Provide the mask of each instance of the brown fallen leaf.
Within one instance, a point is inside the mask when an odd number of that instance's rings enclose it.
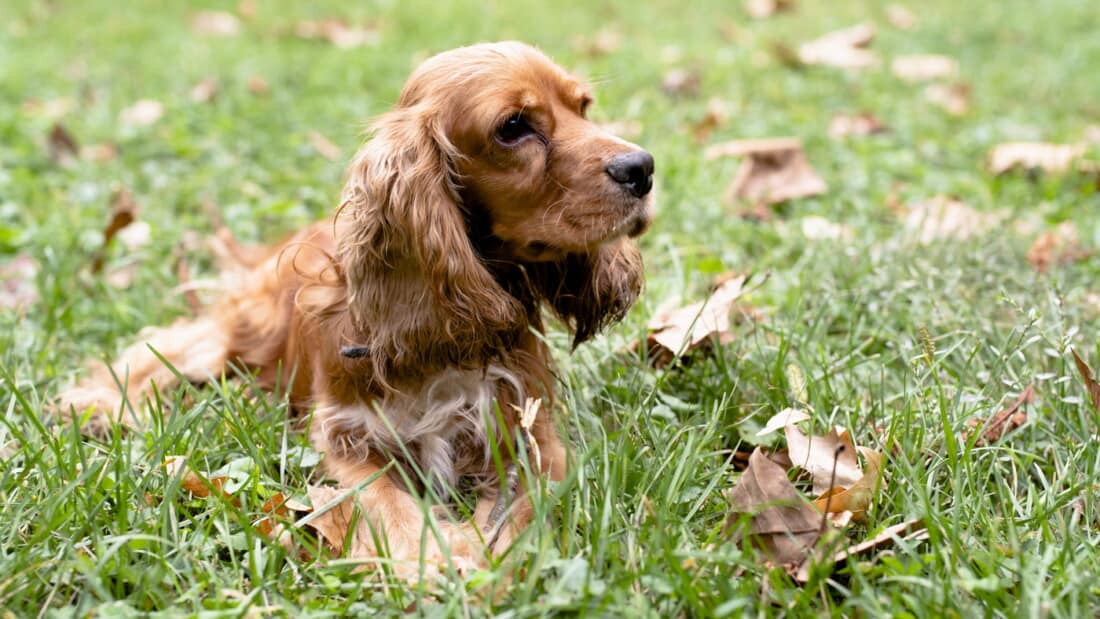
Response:
[[[1034,142],[1013,142],[996,145],[989,153],[989,168],[995,174],[1001,174],[1018,169],[1057,174],[1067,172],[1086,151],[1086,146],[1082,144],[1061,144]]]
[[[1066,264],[1079,261],[1092,256],[1094,252],[1083,247],[1080,243],[1076,229],[1071,222],[1063,222],[1053,229],[1041,233],[1035,240],[1027,252],[1027,258],[1030,264],[1040,273],[1047,272],[1052,266]]]
[[[843,485],[838,482],[836,486],[825,491],[819,498],[814,501],[814,505],[824,513],[830,514],[850,512],[852,521],[862,522],[866,520],[866,512],[881,486],[882,466],[884,457],[882,453],[861,447],[858,451],[863,455],[866,465],[860,477],[848,486]]]
[[[801,584],[809,583],[812,568],[823,566],[826,561],[833,566],[842,563],[851,557],[855,557],[902,541],[910,543],[926,540],[930,537],[922,519],[914,519],[888,527],[872,538],[849,547],[821,560],[806,561],[800,567],[794,579]]]
[[[163,464],[169,476],[179,476],[181,488],[193,496],[200,498],[204,498],[216,493],[232,501],[236,506],[240,501],[224,490],[225,485],[232,479],[227,476],[208,477],[195,471],[188,465],[186,456],[167,456]]]
[[[1084,382],[1092,404],[1095,409],[1100,413],[1100,386],[1086,362],[1079,356],[1076,350],[1072,350],[1075,364]]]
[[[947,113],[954,116],[961,116],[969,110],[970,94],[971,90],[969,86],[960,82],[951,84],[932,84],[927,87],[924,92],[925,99],[943,110]]]
[[[111,200],[112,211],[110,219],[103,232],[103,240],[101,246],[94,257],[91,269],[92,273],[98,273],[102,270],[107,250],[111,242],[121,229],[129,225],[136,219],[137,207],[129,190],[123,187],[114,191]]]
[[[237,17],[230,13],[223,11],[200,11],[191,16],[191,30],[197,34],[207,36],[233,37],[240,34],[240,23]]]
[[[858,462],[856,448],[850,434],[846,430],[833,428],[825,436],[807,436],[796,424],[787,424],[784,428],[789,456],[793,466],[803,469],[810,474],[812,480],[813,494],[818,495],[836,487],[849,488],[864,476]]]
[[[700,77],[697,72],[680,68],[671,70],[662,78],[662,90],[667,94],[675,96],[693,96],[698,93],[700,82]]]
[[[8,261],[0,263],[0,309],[9,310],[16,310],[30,305],[38,300],[38,289],[34,282],[39,269],[38,261],[26,254],[21,254]]]
[[[729,120],[729,105],[726,101],[716,98],[711,98],[707,104],[704,116],[692,126],[692,133],[697,142],[701,143],[706,141],[714,130],[724,125]]]
[[[345,546],[347,551],[346,555],[353,557],[365,557],[374,555],[369,532],[363,530],[359,515],[360,509],[353,497],[346,489],[335,488],[324,486],[309,486],[306,491],[313,509],[308,517],[298,522],[297,526],[308,525],[319,533],[336,556],[344,556]]]
[[[759,446],[753,451],[737,485],[727,495],[730,505],[730,513],[725,526],[725,533],[739,533],[734,529],[742,514],[749,515],[749,527],[741,539],[742,545],[763,551],[774,563],[785,566],[797,566],[811,553],[822,532],[822,515],[801,496],[788,479],[784,468],[770,460]]]
[[[886,19],[892,26],[900,30],[911,30],[917,25],[917,17],[913,12],[904,6],[899,4],[891,4],[886,9]]]
[[[80,155],[82,159],[101,163],[111,161],[117,158],[118,154],[118,149],[116,145],[109,143],[104,143],[100,144],[93,144],[82,147]]]
[[[955,197],[941,195],[911,206],[905,217],[905,227],[908,234],[915,238],[918,243],[926,244],[945,239],[963,240],[986,232],[1001,222],[1005,215],[1000,212],[981,212],[968,207]]]
[[[597,57],[607,55],[615,52],[621,47],[622,41],[622,35],[616,30],[608,28],[603,28],[590,38],[582,38],[578,37],[573,40],[573,47],[585,54],[591,57]]]
[[[896,77],[909,82],[915,82],[954,77],[958,72],[958,62],[950,57],[937,54],[921,54],[896,57],[891,63],[891,71]]]
[[[80,147],[76,139],[62,123],[56,122],[52,126],[47,139],[47,149],[49,158],[54,162],[63,166],[71,165],[78,157],[80,152]]]
[[[787,408],[776,414],[767,421],[762,429],[755,436],[762,437],[775,432],[786,427],[786,426],[796,424],[810,419],[810,416],[803,410],[792,408]]]
[[[866,49],[873,40],[875,33],[874,26],[866,22],[851,27],[829,33],[815,40],[800,45],[797,52],[798,61],[808,65],[821,65],[852,69],[862,69],[871,67],[877,64],[878,60],[874,53]]]
[[[758,19],[763,19],[772,16],[778,12],[787,11],[791,10],[794,6],[794,0],[744,0],[743,6],[746,13],[751,17]]]
[[[361,46],[377,44],[381,39],[379,30],[373,27],[359,26],[353,26],[337,19],[326,19],[315,21],[301,21],[295,27],[295,34],[302,39],[323,40],[340,49],[348,49]]]
[[[774,204],[789,200],[823,194],[827,189],[827,185],[810,164],[803,150],[801,141],[796,138],[774,138],[770,139],[735,141],[713,145],[705,151],[705,158],[710,159],[722,156],[737,156],[745,158],[726,192],[727,201],[742,199],[757,203]]]
[[[30,116],[40,117],[48,121],[57,122],[61,119],[69,114],[76,105],[73,99],[66,97],[62,98],[44,101],[34,98],[29,98],[24,101],[21,106],[22,112]]]
[[[668,364],[677,355],[699,348],[708,343],[713,336],[721,340],[733,337],[730,333],[730,314],[737,299],[744,293],[744,286],[749,276],[741,275],[720,285],[706,301],[682,307],[659,310],[647,324],[650,331],[647,341],[652,363],[658,367]]]
[[[196,84],[189,92],[189,99],[195,103],[208,103],[214,100],[220,89],[220,84],[215,78],[207,77]]]
[[[1024,425],[1028,419],[1025,405],[1032,403],[1034,399],[1034,385],[1028,385],[1013,404],[988,418],[970,419],[966,425],[972,429],[963,433],[964,440],[968,440],[974,430],[983,430],[973,445],[980,447],[992,444],[1000,440],[1010,432]]]
[[[142,99],[137,101],[129,107],[124,109],[120,112],[120,119],[123,124],[136,127],[141,127],[151,125],[160,119],[164,113],[164,107],[162,103],[158,101],[150,99]]]
[[[888,128],[875,116],[867,111],[856,114],[837,114],[831,119],[828,129],[829,136],[838,139],[853,136],[864,136],[887,132]]]
[[[311,130],[308,134],[308,139],[312,147],[322,156],[331,161],[339,160],[341,154],[340,148],[319,132]]]
[[[251,75],[247,81],[247,89],[254,95],[262,97],[266,97],[270,92],[270,88],[267,81],[262,76],[256,75]]]

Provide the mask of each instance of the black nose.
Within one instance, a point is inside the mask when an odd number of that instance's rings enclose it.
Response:
[[[633,195],[640,198],[648,194],[652,187],[652,176],[654,169],[654,159],[648,152],[640,150],[618,155],[612,158],[605,168],[606,173],[614,180],[619,183]]]

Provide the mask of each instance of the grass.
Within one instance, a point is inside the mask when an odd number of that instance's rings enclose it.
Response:
[[[908,33],[887,26],[883,3],[801,2],[793,12],[757,23],[732,2],[430,2],[300,3],[265,1],[237,38],[199,37],[187,26],[193,3],[17,0],[0,10],[0,256],[28,254],[39,260],[38,301],[24,311],[0,313],[0,603],[4,616],[130,616],[153,612],[198,616],[402,614],[413,602],[423,615],[790,616],[1089,616],[1100,612],[1100,422],[1067,355],[1071,345],[1098,366],[1100,263],[1095,257],[1036,274],[1024,256],[1037,232],[1067,221],[1088,248],[1100,246],[1100,199],[1086,178],[994,177],[982,161],[994,143],[1018,139],[1076,142],[1089,124],[1099,124],[1100,7],[1086,0],[912,3],[920,23]],[[285,404],[232,382],[161,395],[180,410],[145,433],[94,441],[49,424],[42,411],[48,398],[77,374],[82,359],[110,355],[144,325],[167,322],[188,308],[174,288],[173,252],[186,234],[213,230],[203,203],[213,204],[241,239],[272,239],[332,211],[343,169],[310,147],[309,132],[318,131],[350,156],[365,120],[390,106],[410,68],[426,54],[473,41],[506,38],[530,40],[597,84],[596,118],[637,121],[658,163],[659,219],[645,240],[648,292],[623,324],[570,357],[564,333],[550,335],[560,361],[562,416],[576,461],[569,479],[539,496],[540,522],[525,543],[520,563],[451,582],[435,595],[383,584],[345,562],[299,562],[257,531],[263,501],[274,492],[302,493],[316,465],[304,438],[285,423]],[[906,518],[924,517],[932,539],[849,562],[801,587],[720,536],[726,508],[720,492],[737,482],[730,452],[749,447],[766,418],[797,401],[793,375],[803,375],[817,427],[848,426],[858,443],[890,450],[888,481],[865,525],[846,532],[853,543]],[[783,205],[770,223],[739,219],[719,200],[736,163],[704,160],[689,128],[703,116],[709,96],[728,100],[733,115],[709,140],[798,134],[830,188],[828,194]],[[700,299],[713,276],[730,268],[770,275],[747,298],[767,319],[737,324],[734,342],[679,368],[658,372],[623,348],[644,334],[646,317],[672,293]],[[954,118],[923,101],[922,86],[903,83],[884,69],[853,74],[825,68],[787,69],[770,50],[867,19],[880,25],[873,47],[883,58],[923,52],[953,55],[974,92],[970,112]],[[1005,210],[1010,221],[970,240],[916,244],[887,204],[914,202],[950,193],[980,211]],[[111,250],[107,268],[137,264],[134,282],[120,290],[87,273],[115,186],[131,187],[152,240],[138,251]],[[74,101],[63,122],[83,144],[118,143],[116,160],[57,166],[42,147],[52,121],[28,102]],[[999,409],[1032,382],[1039,393],[1026,426],[988,448],[957,439],[967,420]],[[198,468],[231,467],[240,503],[190,497],[160,464],[170,454],[188,454]],[[286,34],[300,19],[331,16],[376,23],[382,39],[374,46],[345,50]],[[834,112],[872,110],[893,129],[883,135],[834,142],[825,131]],[[165,117],[146,129],[120,126],[118,112],[142,97],[163,102]],[[813,214],[851,226],[851,241],[811,241],[800,232],[799,220]],[[678,66],[699,72],[698,96],[670,96],[660,90],[662,75]],[[189,102],[189,88],[208,75],[218,77],[222,91],[210,105]],[[594,57],[583,46],[604,28],[621,34],[620,47]],[[253,75],[267,80],[266,97],[249,92]],[[199,276],[213,267],[196,253]]]

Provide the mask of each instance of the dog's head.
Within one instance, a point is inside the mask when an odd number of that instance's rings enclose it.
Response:
[[[398,330],[433,331],[461,343],[524,329],[537,319],[537,301],[546,300],[574,332],[576,344],[623,315],[638,294],[642,281],[641,261],[630,239],[644,232],[651,221],[653,158],[639,147],[607,133],[585,117],[593,98],[585,86],[538,51],[519,42],[475,45],[446,52],[425,61],[410,77],[394,110],[381,117],[373,126],[373,136],[353,162],[344,196],[344,208],[354,222],[341,240],[341,255],[349,287],[349,305],[361,330],[397,344]]]

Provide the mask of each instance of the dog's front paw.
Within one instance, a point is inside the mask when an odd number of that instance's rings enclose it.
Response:
[[[79,426],[81,433],[100,438],[107,436],[115,424],[121,424],[128,427],[136,426],[132,413],[125,409],[121,396],[116,389],[104,387],[90,387],[74,386],[60,393],[48,410],[56,418]]]

